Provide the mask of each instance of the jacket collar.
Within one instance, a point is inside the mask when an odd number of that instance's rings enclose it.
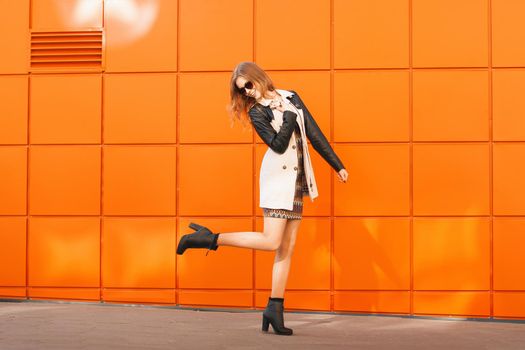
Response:
[[[287,98],[290,96],[294,95],[295,94],[291,92],[286,90],[280,89],[275,89],[283,98]],[[256,101],[264,106],[268,106],[271,103],[272,99],[268,99],[262,98]]]

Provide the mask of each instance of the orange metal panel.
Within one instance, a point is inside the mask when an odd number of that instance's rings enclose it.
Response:
[[[521,292],[520,293],[514,292],[509,293],[503,292],[494,292],[494,317],[497,318],[501,317],[503,318],[514,317],[518,318],[523,319],[525,312],[525,293]]]
[[[176,74],[172,73],[134,74],[105,74],[104,79],[104,143],[175,143],[177,130],[176,121],[177,94],[176,83]]]
[[[100,288],[52,288],[32,287],[28,287],[28,295],[30,299],[35,300],[61,300],[76,301],[87,302],[91,301],[98,304],[100,297]]]
[[[179,0],[180,12],[180,42],[179,46],[180,54],[180,70],[187,71],[206,70],[228,70],[235,66],[239,61],[252,60],[253,32],[253,2],[242,0],[219,1],[213,0]]]
[[[117,289],[107,288],[102,289],[102,300],[107,303],[109,302],[114,303],[129,303],[162,304],[175,304],[175,291],[172,289],[127,289],[119,288]]]
[[[450,218],[414,218],[413,239],[413,270],[414,290],[446,290],[451,291],[488,290],[490,286],[490,221],[487,217],[469,218],[460,217]]]
[[[29,153],[29,214],[34,215],[100,215],[100,192],[101,180],[100,176],[101,150],[99,146],[81,145],[77,146],[31,146]]]
[[[348,68],[371,67],[385,68],[398,67],[408,67],[409,59],[409,2],[404,0],[388,1],[378,0],[358,1],[334,0],[334,61],[335,68]]]
[[[409,141],[409,73],[404,71],[377,71],[355,70],[353,71],[337,71],[334,75],[334,140],[338,142],[351,141]]]
[[[30,81],[30,143],[36,144],[83,143],[101,143],[101,128],[102,78],[100,74],[65,74],[63,75],[32,75]]]
[[[176,199],[175,177],[176,173],[176,146],[168,145],[127,145],[125,146],[104,146],[103,167],[104,194],[103,199],[103,210],[105,215],[175,215]]]
[[[62,30],[92,28],[98,28],[102,27],[102,18],[103,0],[31,0],[31,5],[32,19],[31,28],[41,30],[43,29]]]
[[[523,15],[525,12],[525,2],[519,1],[491,0],[492,29],[492,61],[493,66],[502,67],[506,66],[515,67],[520,66],[525,67],[525,48],[522,44],[525,40],[525,23],[523,20]]]
[[[502,144],[498,143],[493,145],[493,191],[494,215],[525,215],[525,181],[525,163],[521,161],[525,156],[525,144],[520,143],[510,144]]]
[[[255,59],[259,65],[265,69],[326,69],[330,67],[330,1],[304,0],[300,4],[292,0],[267,0],[262,2],[258,2],[255,17]],[[241,28],[236,25],[236,29]]]
[[[412,9],[413,67],[486,67],[488,63],[488,0],[466,0],[459,2],[452,0],[412,0]]]
[[[253,306],[252,298],[253,292],[250,290],[230,290],[226,291],[220,290],[196,290],[194,291],[184,290],[179,292],[179,300],[178,304],[185,306],[224,307],[246,308]]]
[[[462,71],[431,70],[414,72],[413,87],[414,98],[413,103],[413,140],[418,141],[488,141],[489,137],[488,72],[484,70]]]
[[[0,286],[6,287],[8,286],[17,287],[26,285],[26,217],[0,217]],[[3,291],[0,291],[0,295],[5,295]]]
[[[410,296],[409,292],[399,291],[354,291],[350,292],[336,291],[334,294],[334,311],[345,311],[355,313],[385,313],[406,314],[410,312]]]
[[[0,76],[0,101],[2,101],[0,104],[0,144],[27,144],[28,105],[28,75],[13,75],[11,76]],[[7,100],[10,103],[2,103]]]
[[[493,71],[493,139],[496,141],[525,141],[525,98],[522,97],[525,90],[525,70],[521,69],[498,69]]]
[[[525,256],[522,249],[525,245],[525,218],[521,217],[495,217],[493,224],[493,266],[494,290],[525,290],[525,269],[522,267],[525,266]]]
[[[179,195],[179,215],[252,215],[252,187],[253,183],[252,170],[252,145],[243,145],[229,144],[225,145],[179,145],[180,169],[178,181]]]
[[[100,287],[100,219],[96,217],[30,217],[29,222],[28,244],[29,278],[28,285],[34,287]],[[40,295],[30,293],[30,295]]]
[[[177,71],[177,28],[178,24],[177,1],[169,0],[136,0],[128,1],[106,1],[104,5],[104,27],[106,34],[106,72]]]
[[[29,11],[30,1],[26,0],[22,1],[14,1],[9,0],[0,2],[0,46],[2,49],[0,63],[0,74],[6,73],[10,74],[17,73],[27,73],[29,68],[29,50],[30,44],[29,39],[30,35],[29,28]]]
[[[0,211],[0,215],[23,215],[27,214],[27,152],[26,146],[1,146],[0,149]]]
[[[405,144],[385,144],[338,144],[335,151],[343,161],[348,168],[349,177],[347,183],[342,183],[336,180],[334,184],[334,215],[338,216],[351,215],[409,215],[409,146]]]
[[[408,218],[342,218],[336,218],[334,225],[334,246],[333,251],[334,289],[377,290],[410,290],[410,242],[409,238],[410,224]]]
[[[26,299],[26,288],[25,286],[23,287],[0,287],[0,296],[4,299],[8,299],[17,300]],[[24,283],[25,285],[25,280]]]
[[[488,215],[490,211],[489,176],[489,149],[488,144],[414,144],[413,149],[413,187],[414,215]]]
[[[461,316],[482,317],[490,315],[490,296],[489,292],[469,292],[452,291],[448,292],[414,292],[413,299],[413,312],[415,315],[438,316]]]
[[[102,284],[104,288],[175,288],[175,243],[176,237],[175,219],[159,217],[149,218],[140,217],[130,218],[111,218],[105,217],[103,221],[102,238],[103,242],[102,263]]]

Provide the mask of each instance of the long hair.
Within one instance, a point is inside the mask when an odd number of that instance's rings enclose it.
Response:
[[[231,125],[232,127],[235,121],[235,120],[240,121],[245,128],[250,123],[250,119],[248,115],[248,111],[256,102],[255,98],[245,94],[240,91],[235,83],[237,78],[241,76],[247,80],[253,83],[255,88],[260,92],[262,97],[264,98],[268,97],[267,92],[275,90],[272,80],[265,71],[253,62],[245,61],[238,64],[233,70],[230,82],[230,102],[227,106],[227,110],[230,117]]]

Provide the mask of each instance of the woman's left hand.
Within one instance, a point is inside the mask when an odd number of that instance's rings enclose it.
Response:
[[[348,177],[348,173],[346,169],[341,169],[338,173],[339,181],[342,182],[346,183]]]

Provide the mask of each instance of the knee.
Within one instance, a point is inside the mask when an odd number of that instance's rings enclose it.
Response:
[[[268,249],[272,251],[277,251],[280,247],[281,246],[281,242],[277,240],[273,239],[274,240],[270,240],[268,245]]]
[[[282,242],[282,243],[277,250],[280,255],[292,255],[295,247],[295,243],[291,242]]]

